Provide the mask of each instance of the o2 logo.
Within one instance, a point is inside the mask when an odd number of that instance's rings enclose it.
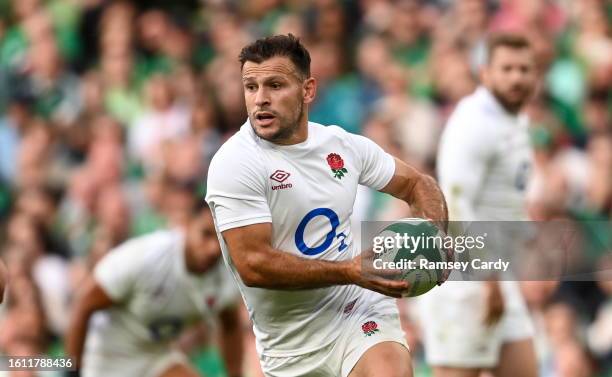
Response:
[[[334,211],[328,208],[316,208],[306,214],[297,227],[295,235],[295,243],[300,252],[309,256],[317,255],[328,249],[336,238],[341,241],[337,251],[341,252],[343,251],[349,246],[344,242],[347,236],[343,233],[336,234],[336,231],[340,223],[338,216]],[[328,232],[322,244],[315,247],[309,247],[305,242],[304,237],[306,228],[310,221],[318,216],[324,216],[329,220],[332,229]]]

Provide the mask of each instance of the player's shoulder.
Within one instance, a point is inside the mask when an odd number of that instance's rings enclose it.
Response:
[[[177,230],[163,229],[132,238],[110,251],[110,255],[111,255],[119,259],[129,258],[127,259],[138,258],[148,258],[152,255],[157,254],[164,254],[169,249],[175,246],[179,238],[179,234]]]
[[[219,164],[230,163],[234,161],[244,161],[244,158],[237,158],[240,157],[244,157],[246,153],[256,153],[258,148],[256,140],[253,136],[253,132],[250,130],[250,126],[246,122],[239,130],[225,141],[212,158],[211,164]]]
[[[268,175],[264,163],[263,152],[256,136],[255,136],[248,121],[240,130],[224,143],[214,156],[209,166],[207,180],[207,189],[206,200],[208,200],[214,195],[221,195],[225,196],[230,193],[244,192],[250,192],[255,189],[262,193],[265,189],[265,179]]]
[[[349,132],[337,125],[324,125],[314,122],[309,122],[309,129],[312,133],[314,131],[317,144],[324,145],[329,145],[332,143],[338,143],[350,147],[355,147],[358,143],[356,139],[359,138],[363,138],[363,136],[357,135]]]
[[[480,112],[480,102],[477,97],[475,92],[471,93],[471,94],[464,97],[458,102],[451,116],[451,120],[454,119],[461,119],[461,120],[469,118],[470,116],[474,117],[475,115],[477,116]]]
[[[464,119],[472,119],[472,121],[481,121],[499,117],[501,110],[500,106],[497,102],[492,93],[487,89],[483,87],[479,87],[472,93],[460,100],[457,105],[453,115],[456,115]]]
[[[452,131],[474,133],[488,132],[493,128],[489,126],[494,119],[495,115],[484,97],[483,89],[481,88],[459,101],[450,117],[449,117],[445,131]]]
[[[338,125],[330,124],[332,125],[325,125],[315,122],[310,121],[309,124],[309,129],[314,130],[319,134],[323,135],[325,137],[340,137],[340,138],[344,137],[349,133]]]

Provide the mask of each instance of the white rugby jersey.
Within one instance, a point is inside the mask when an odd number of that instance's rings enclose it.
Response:
[[[96,313],[90,322],[84,354],[84,363],[112,359],[113,355],[124,355],[167,351],[169,342],[176,339],[183,329],[199,320],[208,319],[222,310],[236,303],[239,296],[234,281],[221,260],[206,273],[199,275],[191,274],[186,267],[184,257],[184,233],[178,230],[166,230],[152,233],[129,241],[114,249],[97,264],[94,273],[94,278],[113,301],[117,303],[114,307]]]
[[[527,116],[522,115],[516,116],[508,113],[486,88],[480,87],[471,95],[460,101],[446,126],[441,139],[438,157],[438,170],[439,182],[447,201],[451,220],[473,221],[478,220],[527,220],[525,204],[525,190],[531,168],[532,154],[529,143]]]
[[[394,175],[395,165],[393,157],[367,138],[349,133],[336,126],[326,127],[312,122],[308,123],[308,138],[303,143],[287,146],[277,145],[257,137],[248,121],[218,151],[210,164],[206,199],[212,210],[220,240],[224,257],[237,281],[254,325],[258,352],[265,355],[282,357],[303,354],[322,348],[336,339],[342,324],[345,308],[352,310],[353,304],[347,305],[363,294],[363,288],[352,285],[306,290],[273,290],[245,286],[233,265],[221,232],[233,228],[258,223],[272,222],[272,247],[304,258],[337,261],[348,260],[359,254],[359,240],[354,240],[350,222],[358,184],[362,184],[378,190],[386,186]]]

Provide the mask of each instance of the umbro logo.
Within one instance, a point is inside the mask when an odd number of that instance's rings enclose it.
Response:
[[[280,183],[280,185],[272,186],[272,190],[278,190],[290,188],[292,187],[292,183],[282,183],[285,182],[289,177],[290,175],[291,174],[282,170],[276,170],[270,177],[270,179],[279,183]]]
[[[270,179],[280,183],[284,182],[290,175],[291,174],[282,170],[276,170],[270,177]]]

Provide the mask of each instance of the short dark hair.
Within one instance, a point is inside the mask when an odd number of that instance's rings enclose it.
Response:
[[[242,68],[247,61],[258,63],[258,64],[273,57],[280,56],[288,57],[296,67],[300,73],[307,78],[310,77],[310,67],[311,59],[308,50],[301,44],[299,39],[291,34],[286,35],[277,35],[259,39],[243,48],[240,53],[239,58]]]
[[[500,47],[506,47],[514,49],[521,49],[530,48],[531,46],[529,41],[524,35],[516,33],[498,33],[492,35],[489,39],[487,49],[488,61],[490,62],[493,56],[496,49]]]

